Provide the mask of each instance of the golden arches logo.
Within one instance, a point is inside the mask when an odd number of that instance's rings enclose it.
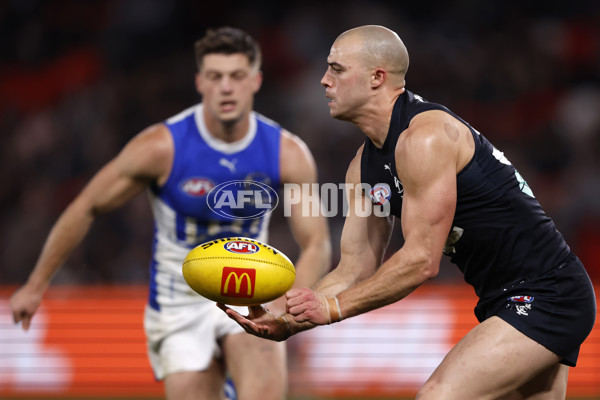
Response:
[[[254,294],[256,273],[256,269],[246,268],[224,267],[223,269],[221,283],[221,295],[231,297],[252,298]]]

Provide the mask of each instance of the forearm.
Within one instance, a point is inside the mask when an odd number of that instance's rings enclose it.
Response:
[[[43,247],[35,267],[29,277],[27,284],[39,291],[44,291],[49,285],[52,278],[59,268],[63,265],[75,248],[82,240],[89,230],[94,218],[91,212],[81,205],[73,202],[63,213],[59,218],[53,227]]]
[[[296,270],[296,279],[293,287],[299,288],[302,287],[312,287],[326,274],[330,266],[331,258],[331,246],[328,240],[313,240],[310,244],[301,250],[300,255],[295,264]]]
[[[416,257],[401,249],[385,262],[372,277],[337,294],[341,313],[344,318],[355,316],[376,309],[403,299],[418,287],[435,275],[429,267],[433,261],[426,257]]]
[[[313,240],[301,250],[300,255],[295,263],[296,275],[293,288],[312,287],[327,271],[330,265],[331,253],[331,247],[328,240]],[[286,298],[283,295],[266,306],[277,315],[285,313]]]

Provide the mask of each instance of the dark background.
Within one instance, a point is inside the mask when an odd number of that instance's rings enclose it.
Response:
[[[346,168],[364,137],[353,125],[331,119],[320,81],[331,44],[342,31],[359,25],[380,24],[395,30],[406,43],[411,59],[406,88],[457,112],[493,142],[522,173],[542,205],[586,265],[595,283],[600,282],[600,101],[600,1],[539,2],[477,1],[432,2],[375,1],[291,2],[172,1],[162,0],[68,1],[0,0],[0,130],[3,141],[0,151],[0,284],[22,284],[33,267],[47,233],[60,213],[97,170],[112,158],[130,138],[147,126],[171,116],[201,100],[194,90],[193,43],[209,28],[227,25],[243,28],[260,41],[264,56],[264,84],[256,99],[255,109],[299,136],[309,145],[317,160],[321,182],[343,183]],[[84,242],[55,277],[54,283],[146,283],[152,233],[151,212],[143,194],[120,210],[99,218]],[[294,257],[297,253],[284,221],[276,216],[272,221],[271,243]],[[339,239],[343,218],[329,218],[335,260],[339,254]],[[461,280],[455,267],[444,261],[438,281]],[[401,246],[401,235],[396,232],[389,251]]]

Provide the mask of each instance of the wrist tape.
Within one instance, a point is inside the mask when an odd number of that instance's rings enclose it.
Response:
[[[341,310],[337,296],[335,296],[331,298],[330,297],[326,297],[328,310],[329,312],[329,324],[341,321],[343,317],[342,316]]]

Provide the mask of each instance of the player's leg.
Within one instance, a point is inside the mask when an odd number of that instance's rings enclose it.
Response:
[[[224,399],[225,370],[221,362],[214,360],[207,369],[203,371],[192,371],[178,372],[167,375],[164,380],[165,391],[167,400],[207,400]]]
[[[564,400],[566,396],[566,392],[569,367],[562,364],[556,364],[540,374],[532,380],[524,384],[518,389],[503,397],[501,400]]]
[[[223,340],[222,344],[226,366],[234,382],[239,400],[281,400],[286,398],[287,388],[287,372],[285,342],[275,342],[253,336],[244,332],[227,335]]]
[[[192,306],[165,308],[159,311],[146,306],[144,325],[148,343],[148,355],[156,379],[163,380],[168,400],[195,399],[224,399],[225,368],[223,363],[222,352],[218,342],[218,333],[221,328],[219,317],[226,323],[233,322],[228,317],[222,318],[223,312],[216,308],[214,303],[206,301],[197,303]]]
[[[491,317],[475,327],[451,350],[425,384],[417,396],[418,400],[441,399],[450,400],[479,399],[499,399],[516,391],[527,383],[535,379],[540,381],[551,380],[543,388],[551,387],[551,393],[546,392],[549,399],[564,393],[566,386],[565,373],[562,368],[555,369],[561,359],[548,349],[523,334],[499,317]]]

